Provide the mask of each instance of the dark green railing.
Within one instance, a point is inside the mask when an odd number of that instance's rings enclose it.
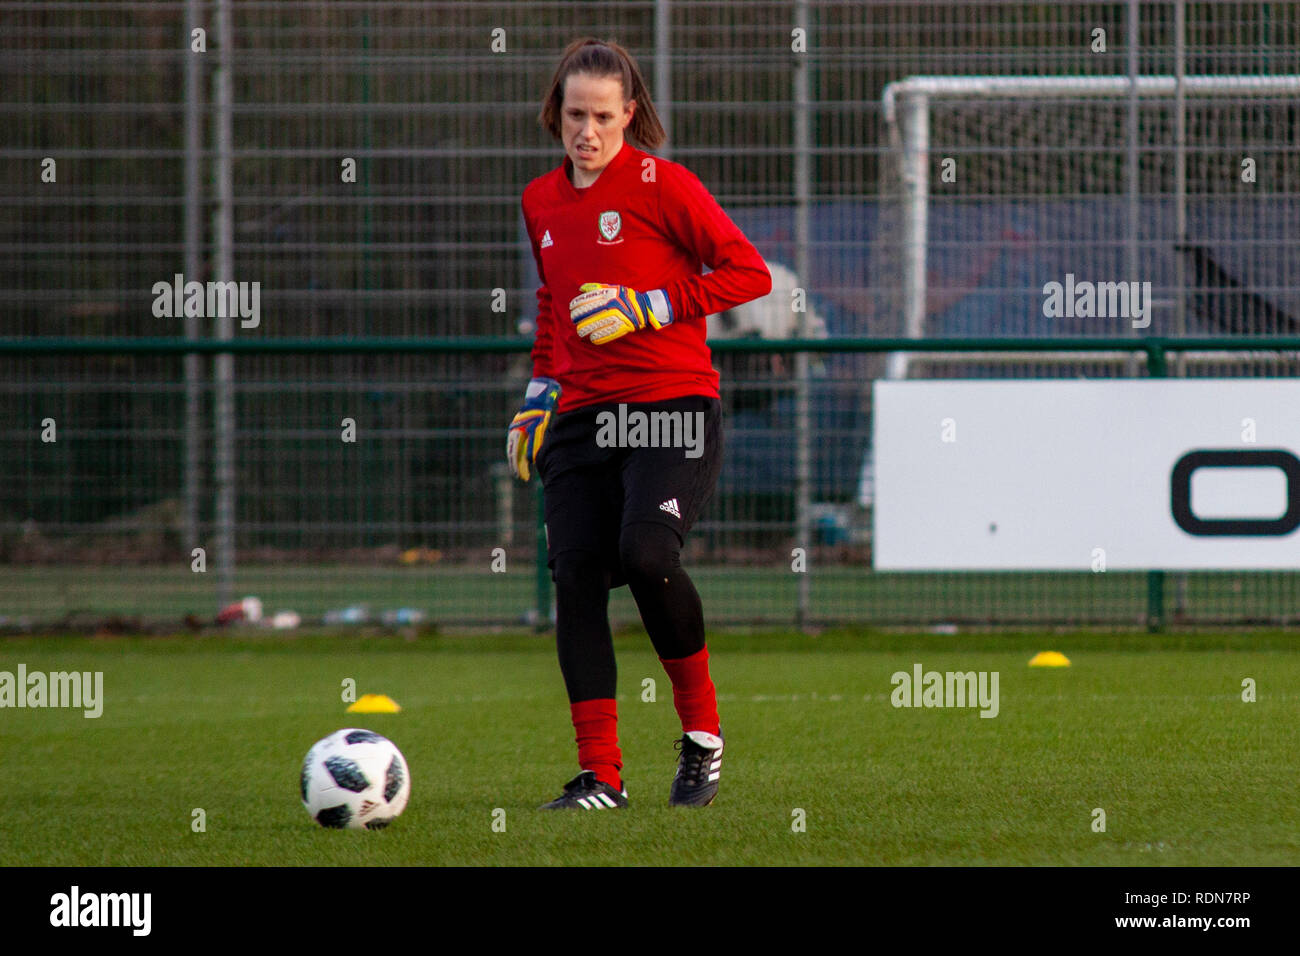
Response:
[[[1246,351],[1285,352],[1300,351],[1300,336],[1247,336],[1173,337],[1149,336],[1145,337],[1075,337],[1024,339],[1008,337],[951,338],[845,337],[814,339],[763,339],[745,338],[710,340],[711,350],[722,353],[851,352],[865,353],[914,352],[1143,352],[1158,365],[1169,352],[1210,351]],[[231,340],[139,337],[87,339],[69,338],[0,338],[0,354],[55,355],[84,354],[277,354],[520,353],[530,351],[532,339],[520,337],[358,338],[255,338],[250,336]]]

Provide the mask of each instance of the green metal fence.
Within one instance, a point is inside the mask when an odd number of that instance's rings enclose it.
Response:
[[[547,623],[551,605],[549,577],[541,563],[539,485],[523,486],[507,476],[502,458],[504,427],[518,400],[518,383],[460,375],[453,382],[423,375],[420,362],[442,359],[463,368],[529,349],[528,340],[514,338],[301,340],[249,339],[230,342],[147,339],[0,339],[6,501],[22,500],[27,510],[0,521],[0,626],[173,626],[186,618],[206,622],[230,598],[259,597],[267,616],[292,609],[308,623],[366,618],[378,624],[420,620],[443,628]],[[1001,625],[1144,626],[1291,623],[1300,604],[1300,574],[1287,572],[1109,573],[876,573],[871,570],[870,508],[844,480],[869,460],[870,380],[813,379],[811,443],[819,449],[806,491],[818,514],[809,540],[798,537],[795,480],[766,481],[764,471],[791,476],[796,419],[772,415],[762,429],[739,427],[758,402],[795,392],[791,376],[723,377],[729,459],[717,493],[690,539],[684,559],[700,587],[711,624],[968,626]],[[1172,360],[1212,359],[1217,371],[1232,357],[1241,374],[1294,375],[1300,336],[1183,338],[726,340],[713,343],[719,367],[805,351],[816,361],[836,355],[911,352],[916,362],[944,357],[971,363],[1080,354],[1125,365],[1134,356],[1143,375],[1162,376]],[[229,534],[238,555],[224,581],[211,544],[220,539],[215,509],[204,509],[197,539],[186,540],[178,502],[184,429],[182,358],[225,354],[235,357],[236,505]],[[78,388],[42,387],[43,374],[81,364]],[[617,624],[635,624],[635,606],[620,590],[610,610]],[[807,607],[800,608],[800,572],[791,569],[796,546],[807,552]],[[820,413],[851,398],[851,428]],[[204,401],[202,446],[212,441],[214,405]],[[344,418],[355,421],[355,441],[346,440]],[[204,548],[204,570],[196,570],[195,548]]]
[[[1300,1],[1090,3],[1028,0],[613,0],[593,5],[550,0],[0,0],[0,468],[0,626],[207,619],[228,600],[248,595],[311,620],[417,610],[441,626],[547,621],[536,490],[512,482],[502,460],[503,432],[529,374],[524,341],[535,318],[535,276],[518,209],[522,189],[561,158],[535,117],[558,54],[575,35],[615,37],[639,58],[670,137],[661,154],[689,166],[754,242],[777,280],[770,302],[709,319],[724,390],[728,455],[717,494],[686,553],[713,623],[1131,624],[1289,622],[1298,601],[1294,574],[871,574],[871,382],[879,378],[1295,376],[1294,335],[1300,332],[1300,169],[1294,161],[1300,119],[1290,85],[1300,73]],[[1152,281],[1156,303],[1149,339],[1134,338],[1126,320],[1046,321],[1042,283],[1066,276]],[[152,288],[175,277],[260,283],[262,319],[254,330],[219,316],[157,315]],[[1017,95],[967,95],[996,76]],[[790,571],[792,547],[809,548],[809,573]],[[617,593],[614,619],[635,622],[631,600]],[[809,308],[796,318],[788,307],[796,288]]]

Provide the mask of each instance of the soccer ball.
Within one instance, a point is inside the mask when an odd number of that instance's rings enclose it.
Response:
[[[309,751],[303,761],[300,785],[302,801],[310,816],[322,826],[332,828],[378,829],[386,826],[404,810],[410,794],[410,781],[406,760],[396,746],[385,737],[364,729],[349,728],[340,730],[317,742]]]

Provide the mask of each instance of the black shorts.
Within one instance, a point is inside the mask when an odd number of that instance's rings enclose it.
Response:
[[[557,555],[578,549],[599,554],[612,573],[614,587],[626,583],[619,556],[621,528],[639,522],[654,522],[672,528],[682,542],[716,487],[722,459],[723,440],[720,401],[712,397],[693,396],[646,403],[597,404],[555,416],[548,428],[535,465],[544,487],[548,563],[553,571]]]

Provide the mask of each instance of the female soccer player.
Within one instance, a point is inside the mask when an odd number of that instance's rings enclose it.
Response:
[[[584,37],[568,45],[556,70],[539,119],[565,150],[562,166],[528,184],[521,201],[541,283],[531,380],[521,409],[508,428],[507,456],[518,478],[527,481],[534,466],[543,480],[549,565],[556,586],[558,658],[571,706],[581,771],[545,809],[627,807],[617,732],[616,665],[608,616],[609,589],[627,583],[671,684],[683,734],[668,802],[678,806],[707,806],[717,794],[723,742],[709,670],[701,600],[678,558],[686,535],[715,487],[723,452],[718,379],[706,341],[706,317],[769,293],[772,283],[763,259],[695,176],[681,166],[641,150],[660,146],[666,137],[637,64],[619,44]],[[638,421],[667,432],[670,441],[652,441]]]

